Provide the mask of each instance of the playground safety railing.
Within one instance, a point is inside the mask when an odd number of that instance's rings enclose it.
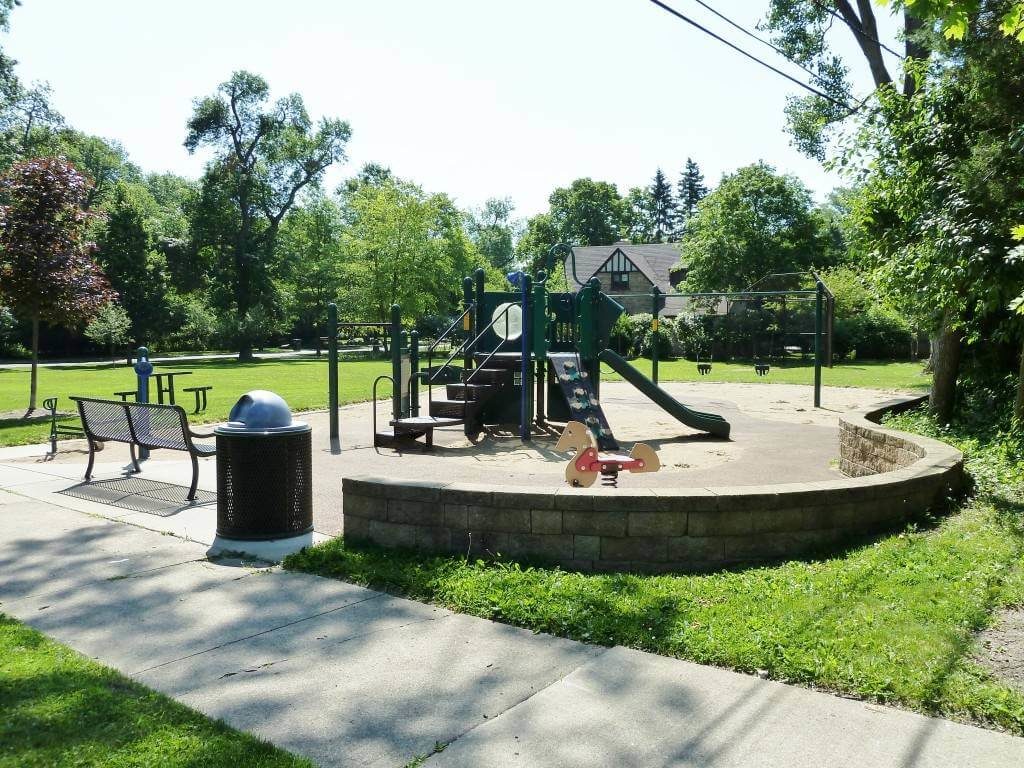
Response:
[[[384,374],[377,377],[374,381],[372,389],[372,398],[373,402],[372,413],[373,433],[376,440],[377,430],[377,396],[378,386],[381,381],[385,379],[389,380],[394,388],[395,384],[394,379],[388,375]],[[395,429],[397,430],[397,425]]]
[[[458,347],[454,347],[451,353],[437,371],[433,371],[432,360],[433,353],[441,342],[446,340],[453,330],[462,325],[467,317],[471,317],[476,307],[475,303],[471,303],[466,308],[427,349],[427,371],[426,382],[428,390],[428,403],[432,403],[432,388],[433,384],[459,354],[464,354],[467,348],[468,336]],[[414,372],[410,378],[410,384],[414,377],[421,376],[420,372]]]
[[[463,371],[463,383],[466,388],[463,392],[463,421],[467,419],[469,399],[468,386],[481,369],[485,367],[506,341],[509,334],[509,325],[508,312],[518,304],[509,303],[502,311],[494,316],[489,324],[468,344],[468,348],[471,352],[476,349],[477,343],[483,338],[485,334],[496,326],[503,317],[505,321],[505,335],[483,361],[478,363],[474,362],[474,369],[470,372]]]
[[[520,306],[513,303],[508,303],[502,311],[493,317],[491,321],[473,340],[470,345],[470,349],[474,349],[481,338],[498,323],[500,319],[505,318],[505,335],[483,361],[474,366],[474,370],[466,378],[464,383],[469,384],[482,367],[483,369],[486,365],[501,348],[506,341],[509,334],[509,322],[508,313],[514,307]]]

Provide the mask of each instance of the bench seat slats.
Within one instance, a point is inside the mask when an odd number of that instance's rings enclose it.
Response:
[[[131,449],[134,471],[141,471],[135,455],[136,446],[152,449],[171,449],[189,453],[192,460],[193,476],[188,498],[191,502],[195,499],[198,477],[197,457],[208,457],[216,454],[216,445],[194,443],[186,414],[181,406],[106,400],[82,397],[71,397],[78,405],[84,432],[89,439],[89,462],[86,472],[86,479],[90,480],[94,460],[95,448],[94,441],[107,441],[128,443]]]

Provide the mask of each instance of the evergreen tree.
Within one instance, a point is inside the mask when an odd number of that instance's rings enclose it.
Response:
[[[696,212],[699,201],[707,195],[708,189],[704,182],[704,178],[696,162],[691,158],[687,158],[686,164],[678,185],[678,217],[683,226]]]
[[[650,194],[653,205],[652,209],[654,229],[654,238],[656,242],[663,242],[672,232],[675,219],[675,202],[673,198],[671,186],[660,168],[657,168],[650,190]]]

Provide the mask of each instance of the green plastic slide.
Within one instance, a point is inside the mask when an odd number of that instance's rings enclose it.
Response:
[[[680,422],[692,428],[707,432],[718,437],[728,438],[730,433],[730,424],[721,415],[692,410],[678,401],[640,372],[619,355],[610,349],[604,349],[599,356],[600,361],[604,362],[647,397]]]

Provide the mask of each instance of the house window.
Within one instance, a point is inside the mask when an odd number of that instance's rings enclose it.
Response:
[[[611,272],[611,289],[629,289],[629,272]]]

